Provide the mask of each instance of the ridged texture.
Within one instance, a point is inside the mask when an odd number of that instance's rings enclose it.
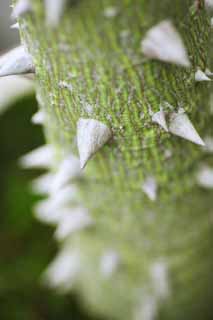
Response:
[[[94,226],[71,235],[66,242],[65,248],[70,248],[71,259],[75,261],[67,274],[73,289],[79,292],[93,312],[100,313],[111,319],[153,319],[157,316],[161,319],[177,320],[194,318],[198,320],[211,318],[212,284],[212,243],[213,237],[211,220],[212,210],[212,190],[204,191],[197,184],[196,175],[201,163],[211,164],[212,160],[203,148],[169,133],[152,121],[152,115],[162,107],[167,115],[183,108],[202,137],[211,135],[212,115],[211,82],[195,83],[195,73],[197,69],[211,69],[211,36],[210,17],[204,9],[204,1],[194,6],[194,1],[178,0],[149,1],[141,0],[86,0],[72,1],[58,27],[53,31],[46,29],[43,1],[33,1],[35,15],[20,21],[21,36],[34,58],[40,99],[50,119],[44,126],[48,143],[53,145],[57,152],[58,165],[53,166],[52,171],[56,170],[65,153],[71,150],[77,154],[76,139],[76,125],[79,118],[91,118],[102,122],[112,130],[114,142],[103,147],[89,162],[81,179],[76,181],[82,205],[89,210]],[[192,67],[187,69],[160,61],[147,59],[141,51],[141,42],[150,28],[167,18],[171,19],[186,45]],[[103,257],[109,251],[117,252],[120,262],[110,277],[103,277],[102,267]],[[162,260],[169,286],[169,293],[159,297],[158,289],[164,278],[164,272],[153,278],[152,267]],[[151,201],[143,191],[144,182],[151,176],[158,187],[156,201]],[[61,81],[68,83],[72,87],[61,87]]]

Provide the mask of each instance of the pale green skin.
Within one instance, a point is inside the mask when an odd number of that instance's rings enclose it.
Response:
[[[59,162],[63,152],[72,149],[77,155],[77,149],[73,141],[76,134],[76,123],[80,117],[97,119],[108,125],[113,131],[114,139],[90,160],[84,172],[84,178],[77,182],[81,191],[81,200],[90,211],[96,223],[93,228],[75,234],[70,241],[72,247],[80,249],[83,259],[83,267],[79,278],[73,290],[80,293],[92,312],[106,316],[110,319],[132,319],[136,309],[143,297],[143,293],[150,290],[150,264],[159,259],[163,259],[168,263],[171,293],[169,299],[160,305],[159,318],[164,319],[207,319],[211,311],[212,291],[212,246],[213,242],[212,223],[212,191],[202,189],[196,185],[195,175],[201,163],[212,165],[212,157],[203,151],[201,147],[165,132],[157,125],[152,123],[148,110],[149,104],[154,112],[159,111],[160,102],[168,101],[177,112],[178,106],[183,106],[202,138],[211,133],[213,116],[210,111],[210,95],[212,88],[212,83],[195,83],[194,74],[197,67],[211,69],[211,40],[210,15],[203,9],[193,13],[191,8],[193,1],[186,0],[78,0],[66,10],[59,27],[51,31],[45,24],[43,4],[41,0],[33,0],[34,13],[20,20],[21,36],[33,57],[36,69],[37,88],[43,100],[43,107],[48,113],[48,120],[45,127],[47,141],[57,147]],[[184,40],[192,63],[190,69],[146,59],[141,52],[140,43],[145,33],[150,27],[167,18],[171,18]],[[122,264],[107,282],[102,277],[99,270],[100,256],[110,247],[120,252]],[[157,202],[151,202],[141,190],[142,181],[150,174],[156,177],[159,187]],[[104,7],[117,6],[120,13],[114,18],[108,19],[103,16]],[[59,88],[58,84],[60,80],[72,82],[73,92]],[[94,112],[91,117],[83,108],[82,99],[94,107]],[[122,42],[120,32],[128,29],[130,36]],[[172,157],[166,160],[165,153],[166,149],[172,151]],[[61,43],[66,44],[65,51],[58,48]],[[69,71],[76,75],[73,79],[69,79]]]

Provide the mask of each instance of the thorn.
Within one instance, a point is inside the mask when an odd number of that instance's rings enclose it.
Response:
[[[111,7],[106,7],[104,10],[104,17],[109,18],[113,18],[117,16],[118,12],[118,8],[114,6],[109,6]]]
[[[55,194],[51,194],[49,198],[48,199],[41,202],[39,202],[45,206],[42,207],[45,207],[50,214],[52,210],[53,211],[56,210],[61,209],[68,206],[72,201],[76,199],[77,191],[76,187],[73,185],[68,185],[59,191]]]
[[[213,73],[207,68],[206,67],[205,73],[206,75],[211,77],[212,75],[213,77]]]
[[[37,202],[39,203],[34,207],[34,215],[37,220],[43,223],[55,226],[57,225],[61,218],[61,212],[59,209],[55,210],[52,211],[52,207],[50,208],[48,200],[44,200],[44,201]]]
[[[71,154],[63,160],[59,167],[58,171],[55,176],[50,187],[51,188],[51,192],[56,192],[59,190],[68,183],[72,181],[74,179],[81,177],[82,173],[80,169],[80,163],[78,158]]]
[[[211,80],[202,70],[198,69],[195,74],[195,81],[198,82],[207,81],[211,81]]]
[[[22,167],[25,168],[42,168],[47,169],[51,167],[54,163],[54,151],[51,145],[45,145],[43,146],[38,148],[32,151],[26,155],[22,157],[21,158],[19,162]]]
[[[213,137],[210,136],[206,136],[204,139],[205,146],[204,147],[204,151],[208,153],[213,153]]]
[[[51,187],[54,176],[52,173],[48,173],[41,176],[36,179],[34,179],[31,186],[32,186],[32,189],[33,193],[40,194],[47,194],[47,196],[50,192],[50,187]]]
[[[36,93],[36,99],[38,103],[38,104],[43,110],[45,107],[45,103],[41,94],[38,90]]]
[[[30,0],[18,0],[18,1],[14,7],[13,8],[12,13],[11,15],[12,19],[16,19],[26,14],[27,13],[32,11],[32,6]]]
[[[51,194],[50,197],[45,200],[40,201],[35,207],[34,210],[36,218],[41,221],[47,223],[54,224],[58,224],[63,218],[62,212],[72,204],[72,203],[76,198],[77,193],[77,189],[72,185],[69,185],[60,190],[59,192],[55,194]]]
[[[210,9],[209,10],[213,9],[213,0],[203,0],[205,1],[205,5],[206,9]]]
[[[0,57],[0,77],[11,75],[16,75],[28,73],[34,73],[35,71],[32,59],[31,57],[23,46],[20,46],[16,48],[1,56]]]
[[[81,264],[80,261],[80,254],[78,251],[74,251],[67,245],[68,246],[62,249],[62,250],[50,265],[43,275],[43,279],[47,282],[50,287],[57,288],[62,290],[62,292],[66,292],[70,290],[75,281],[77,276],[80,271]]]
[[[168,274],[168,269],[167,264],[163,261],[157,261],[151,265],[151,274],[153,285],[154,292],[157,298],[164,299],[168,297],[170,293],[169,283]]]
[[[44,111],[40,110],[38,112],[34,114],[31,120],[33,124],[42,125],[45,121],[45,115]]]
[[[212,189],[213,187],[213,168],[211,168],[207,166],[204,166],[200,168],[197,174],[196,178],[198,185],[204,188],[208,189]]]
[[[120,262],[120,258],[117,252],[113,250],[109,250],[101,257],[100,266],[101,272],[104,277],[107,278],[113,274],[116,270]]]
[[[85,208],[77,207],[78,208],[65,209],[61,211],[62,218],[61,218],[55,233],[55,238],[58,240],[63,240],[75,232],[79,231],[83,229],[87,228],[93,224],[93,221],[88,212]]]
[[[190,62],[187,53],[186,49],[184,45],[181,37],[173,25],[169,20],[165,20],[150,29],[141,43],[141,47],[142,51],[146,57],[159,60],[166,62],[172,63],[186,67],[190,67]]]
[[[172,157],[172,155],[173,155],[171,150],[169,149],[165,149],[164,154],[165,155],[165,159],[168,159]]]
[[[57,27],[63,14],[64,14],[65,8],[67,4],[67,0],[53,0],[55,1],[49,0],[45,0],[45,4],[46,20],[47,25],[53,28]]]
[[[23,96],[29,95],[33,93],[34,93],[34,84],[33,82],[23,78],[24,77],[16,76],[12,76],[8,77],[0,78],[0,88],[1,86],[0,95],[0,105],[1,109],[0,113],[2,113],[5,109],[8,106]]]
[[[142,186],[142,190],[148,197],[151,201],[156,201],[157,197],[157,189],[158,189],[156,181],[154,177],[151,176],[147,178],[144,182]]]
[[[203,146],[205,145],[203,141],[197,132],[195,128],[188,117],[185,113],[172,113],[170,117],[169,130],[172,134],[176,135],[192,142],[199,145]]]
[[[10,26],[11,29],[15,29],[19,30],[19,23],[18,22]]]
[[[88,160],[111,138],[112,134],[111,130],[103,123],[99,121],[92,119],[86,119],[80,118],[77,124],[77,141],[80,158],[80,165],[82,170],[85,166]]]
[[[161,108],[160,107],[160,111],[157,112],[152,115],[152,122],[159,124],[166,132],[168,132],[168,128],[167,126],[165,114],[163,109]]]
[[[141,304],[139,306],[136,311],[136,314],[134,320],[155,320],[157,315],[158,308],[158,304],[157,300],[155,296],[150,294],[145,294],[143,293]]]

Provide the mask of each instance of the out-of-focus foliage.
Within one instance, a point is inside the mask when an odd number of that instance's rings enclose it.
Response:
[[[36,102],[30,97],[19,102],[11,108],[0,117],[0,148],[1,152],[0,161],[0,262],[0,320],[39,320],[88,319],[88,317],[81,313],[75,298],[70,296],[65,296],[58,295],[42,286],[40,279],[41,274],[54,256],[56,251],[56,245],[52,239],[53,230],[37,222],[33,216],[32,207],[37,199],[30,191],[30,181],[38,173],[22,171],[19,167],[17,161],[20,156],[43,143],[43,135],[41,129],[37,126],[33,126],[30,121],[32,115],[36,110]]]

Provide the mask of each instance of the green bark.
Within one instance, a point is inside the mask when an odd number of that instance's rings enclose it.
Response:
[[[195,175],[201,163],[212,165],[212,158],[200,147],[163,131],[157,125],[152,123],[149,110],[157,112],[161,103],[169,103],[176,112],[181,106],[187,113],[202,137],[211,134],[211,125],[212,119],[210,98],[212,83],[195,83],[194,76],[197,67],[211,69],[211,34],[210,17],[202,4],[197,10],[192,7],[194,1],[178,0],[147,1],[143,0],[82,0],[70,2],[58,28],[52,30],[45,25],[43,1],[33,1],[34,12],[20,20],[21,38],[27,45],[33,57],[36,69],[37,90],[43,101],[42,106],[48,113],[48,120],[45,127],[46,140],[57,148],[56,167],[65,152],[71,150],[77,154],[75,140],[78,117],[98,119],[108,125],[113,131],[113,140],[92,158],[85,169],[83,178],[75,182],[79,186],[81,201],[88,208],[95,221],[95,226],[72,236],[70,240],[70,247],[80,249],[82,257],[82,266],[80,276],[73,289],[80,293],[89,307],[94,311],[112,319],[133,319],[137,310],[147,296],[153,294],[150,276],[150,266],[157,261],[165,261],[168,266],[170,291],[168,299],[159,302],[158,311],[158,319],[206,319],[211,317],[212,283],[212,225],[211,221],[212,209],[212,191],[203,190],[196,185]],[[187,69],[157,61],[149,61],[141,53],[140,42],[149,28],[167,18],[172,20],[183,38],[190,56],[192,67]],[[101,276],[99,268],[100,257],[109,247],[119,252],[121,263],[117,271],[107,280]],[[145,178],[150,175],[154,176],[159,186],[157,202],[151,202],[141,190],[141,186]],[[118,14],[113,18],[106,18],[103,13],[109,5],[118,8]],[[72,92],[59,86],[59,81],[66,81],[72,84]],[[88,113],[87,104],[93,107],[92,113]],[[168,151],[172,154],[168,158]]]

